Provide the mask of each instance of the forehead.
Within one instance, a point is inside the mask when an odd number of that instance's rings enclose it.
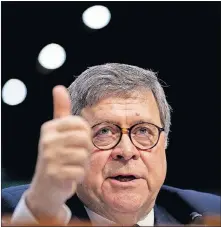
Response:
[[[123,127],[128,127],[140,121],[144,121],[156,124],[161,126],[159,110],[154,96],[151,91],[145,91],[141,93],[131,93],[131,95],[126,97],[127,98],[121,97],[108,97],[101,100],[97,103],[91,107],[87,107],[82,110],[81,115],[88,121],[91,126],[95,124],[107,121],[120,125]]]

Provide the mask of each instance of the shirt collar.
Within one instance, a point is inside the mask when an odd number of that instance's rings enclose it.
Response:
[[[102,225],[112,225],[116,224],[114,222],[107,219],[92,211],[89,208],[85,207],[86,210],[91,222],[93,226]],[[152,209],[143,219],[137,222],[138,225],[141,226],[154,226],[154,209]]]

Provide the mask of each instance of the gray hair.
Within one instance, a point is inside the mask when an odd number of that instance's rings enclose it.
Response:
[[[79,76],[75,80],[68,88],[71,97],[72,107],[72,115],[80,115],[83,108],[87,106],[91,106],[99,102],[101,99],[106,97],[121,96],[123,97],[128,96],[133,92],[140,92],[142,87],[147,90],[151,90],[156,100],[158,107],[160,115],[161,122],[165,130],[166,138],[166,148],[168,144],[168,135],[170,130],[171,120],[171,108],[166,99],[164,91],[157,77],[156,73],[150,70],[146,70],[138,67],[124,64],[114,63],[109,63],[107,64],[99,65],[91,67],[86,70]]]

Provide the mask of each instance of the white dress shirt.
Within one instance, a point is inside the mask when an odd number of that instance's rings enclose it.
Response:
[[[92,211],[86,207],[85,208],[91,221],[93,226],[103,226],[108,225],[110,226],[116,224],[116,223],[105,218]],[[143,219],[137,222],[138,225],[141,226],[154,226],[154,210],[152,209]]]
[[[21,224],[26,222],[29,223],[37,224],[38,222],[37,221],[27,206],[25,200],[25,193],[24,193],[19,202],[12,216],[11,224]],[[103,217],[92,211],[86,207],[85,208],[87,213],[93,226],[101,225],[114,225],[115,223]],[[154,226],[154,210],[152,209],[147,216],[146,216],[141,220],[136,223],[140,226]],[[64,205],[63,209],[65,209],[66,216],[63,221],[62,219],[61,222],[65,225],[67,225],[71,219],[72,214],[69,208],[65,205]]]

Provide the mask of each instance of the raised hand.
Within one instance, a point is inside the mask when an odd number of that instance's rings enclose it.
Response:
[[[35,173],[29,189],[27,190],[26,199],[27,205],[33,214],[38,220],[48,218],[56,217],[57,220],[62,219],[64,215],[64,205],[67,199],[71,197],[75,193],[77,184],[83,179],[85,171],[85,167],[88,161],[92,145],[91,140],[91,129],[88,123],[81,117],[71,115],[71,101],[68,93],[65,87],[61,86],[56,86],[53,90],[54,119],[43,124],[41,129],[38,152],[38,158]]]

